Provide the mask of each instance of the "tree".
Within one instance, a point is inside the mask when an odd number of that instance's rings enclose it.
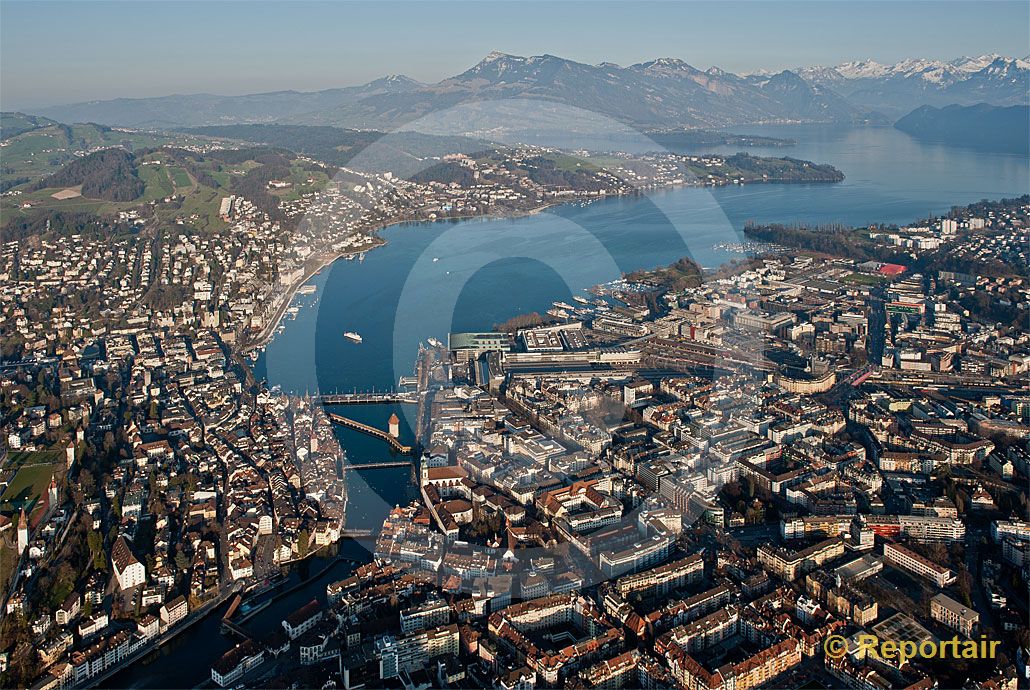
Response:
[[[115,439],[114,435],[111,431],[107,431],[104,435],[103,440],[103,449],[105,454],[110,455],[114,449],[115,445]]]
[[[73,590],[76,579],[76,572],[67,561],[62,561],[57,567],[55,571],[48,571],[44,577],[44,581],[48,581],[48,585],[42,589],[47,592],[47,603],[52,610],[60,606]]]
[[[103,537],[98,531],[91,529],[87,531],[87,543],[91,556],[93,568],[98,571],[106,571],[107,567],[107,561],[106,554],[104,550]]]
[[[113,201],[130,201],[137,198],[143,193],[145,184],[138,178],[134,155],[121,148],[109,148],[91,154],[73,161],[57,172],[41,180],[30,188],[34,191],[51,187],[67,187],[81,185],[82,196]]]
[[[959,570],[957,584],[959,589],[960,599],[964,605],[970,608],[973,606],[971,594],[972,593],[973,581],[969,572],[964,567]]]
[[[87,496],[92,496],[95,490],[95,482],[92,474],[87,468],[82,468],[79,473],[79,485],[81,486],[83,494]]]

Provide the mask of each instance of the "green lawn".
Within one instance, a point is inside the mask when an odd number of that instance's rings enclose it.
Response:
[[[172,195],[175,190],[171,180],[169,178],[169,173],[164,165],[147,165],[143,166],[139,166],[139,177],[145,184],[144,194],[139,201],[145,201],[161,199]]]
[[[211,172],[212,177],[219,182],[220,186],[221,184],[223,188],[228,188],[231,182],[231,178],[228,172],[221,171]]]
[[[181,192],[187,190],[193,186],[193,182],[186,170],[180,167],[173,167],[168,170],[177,191]]]
[[[167,212],[161,211],[162,216],[166,215],[169,220],[175,216],[185,216],[190,224],[201,230],[224,227],[224,223],[218,215],[221,198],[227,194],[202,185],[197,185],[185,198],[177,210]],[[195,220],[190,219],[195,213],[199,217]]]
[[[11,483],[0,497],[0,512],[9,513],[20,510],[22,506],[31,507],[40,496],[46,492],[52,477],[63,469],[60,452],[53,451],[13,452],[7,467],[17,467],[17,471]]]

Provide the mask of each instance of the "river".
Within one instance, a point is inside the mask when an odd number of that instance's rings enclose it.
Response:
[[[546,311],[554,300],[568,300],[589,286],[617,278],[620,271],[655,267],[688,255],[709,268],[741,256],[719,246],[740,241],[745,221],[866,224],[906,222],[985,198],[1016,196],[1030,191],[1030,161],[1026,156],[986,153],[919,142],[891,128],[844,129],[825,126],[737,128],[737,132],[795,138],[800,143],[790,148],[748,149],[755,155],[789,156],[833,164],[847,175],[841,184],[729,186],[716,189],[676,188],[645,196],[555,207],[536,215],[510,219],[482,219],[394,226],[381,233],[389,244],[368,253],[363,260],[340,260],[311,279],[317,293],[295,299],[301,310],[270,343],[256,364],[256,374],[286,391],[300,394],[395,387],[399,376],[411,375],[418,344],[431,336],[445,341],[448,331],[485,330],[515,314]],[[207,677],[211,663],[233,643],[218,634],[218,616],[211,616],[146,662],[136,664],[105,683],[111,687],[191,687]],[[348,473],[348,527],[376,527],[390,506],[408,501],[418,495],[411,470],[395,468]],[[327,574],[256,615],[245,625],[259,635],[277,626],[284,616],[316,595],[324,601],[324,585],[346,574],[347,566],[340,564]],[[352,463],[387,459],[390,451],[383,442],[341,428],[336,432]],[[402,417],[401,441],[412,440],[408,406],[348,406],[346,415],[383,428],[392,411]],[[364,341],[358,345],[342,338],[343,331],[358,331]],[[360,555],[361,546],[349,541],[344,550]],[[714,147],[713,152],[737,152],[738,147]]]

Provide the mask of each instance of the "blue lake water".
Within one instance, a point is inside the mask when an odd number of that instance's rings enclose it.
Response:
[[[318,286],[317,306],[303,310],[269,346],[256,368],[272,384],[293,392],[393,386],[400,375],[410,375],[418,341],[431,337],[443,339],[450,330],[485,329],[518,313],[547,310],[553,300],[563,300],[594,284],[617,278],[619,272],[662,265],[687,255],[709,268],[741,255],[717,249],[719,244],[741,241],[741,229],[748,220],[793,223],[905,223],[981,199],[1020,195],[1030,191],[1029,157],[980,152],[921,143],[891,128],[845,129],[815,126],[753,128],[748,133],[797,138],[798,146],[748,149],[757,155],[786,155],[834,164],[846,174],[844,183],[729,186],[715,189],[677,188],[639,197],[611,199],[587,205],[556,206],[534,216],[506,219],[480,219],[395,226],[381,232],[388,245],[368,253],[363,262],[340,260],[312,280]],[[358,346],[341,338],[348,329],[358,331],[365,341]],[[718,151],[736,151],[735,147],[716,147]]]

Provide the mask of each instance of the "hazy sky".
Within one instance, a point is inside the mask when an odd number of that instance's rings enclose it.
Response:
[[[993,52],[1019,57],[1030,53],[1030,2],[1009,2],[778,2],[666,2],[653,4],[623,2],[519,3],[497,2],[306,2],[283,0],[256,2],[64,2],[0,0],[0,107],[7,110],[87,100],[203,92],[236,94],[285,89],[309,90],[363,83],[387,74],[402,73],[430,83],[465,70],[493,49],[520,55],[549,53],[591,63],[605,61],[628,64],[662,56],[678,57],[702,69],[715,65],[731,71],[780,68],[870,58],[883,62],[916,56],[948,59]]]

